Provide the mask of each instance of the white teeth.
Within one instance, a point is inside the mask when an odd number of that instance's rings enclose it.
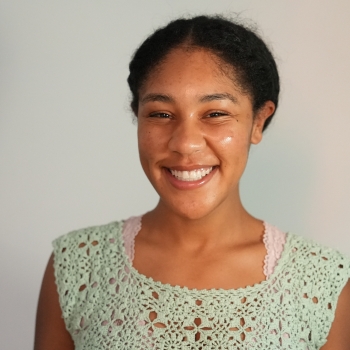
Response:
[[[181,181],[196,181],[201,179],[205,176],[209,174],[213,169],[213,167],[209,167],[211,168],[203,169],[199,169],[190,171],[186,171],[172,170],[170,168],[171,172],[171,174]]]

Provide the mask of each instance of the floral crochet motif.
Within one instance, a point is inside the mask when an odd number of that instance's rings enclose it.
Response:
[[[324,344],[333,320],[338,297],[350,275],[350,261],[337,252],[317,245],[295,235],[287,234],[283,251],[274,270],[266,280],[252,286],[231,290],[216,289],[199,290],[165,284],[143,275],[133,268],[125,250],[122,234],[123,222],[117,222],[106,225],[75,231],[54,241],[55,267],[56,280],[64,320],[78,350],[97,349],[141,350],[180,349],[294,349],[318,349]]]

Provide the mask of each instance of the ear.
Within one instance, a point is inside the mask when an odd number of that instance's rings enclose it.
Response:
[[[265,122],[274,112],[276,108],[274,103],[271,101],[267,101],[256,113],[254,118],[252,131],[251,138],[251,143],[254,144],[258,144],[262,139],[263,133],[263,129]]]

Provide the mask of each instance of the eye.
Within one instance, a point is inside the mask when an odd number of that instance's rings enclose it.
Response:
[[[214,111],[216,112],[212,112],[207,115],[207,117],[212,118],[220,117],[223,116],[227,116],[228,114],[229,113],[218,111]]]
[[[166,118],[171,118],[171,115],[167,113],[162,112],[158,112],[156,113],[152,113],[148,116],[155,118],[163,118],[168,119]]]

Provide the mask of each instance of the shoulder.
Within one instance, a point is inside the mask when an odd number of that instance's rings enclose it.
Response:
[[[114,222],[104,225],[85,228],[73,231],[58,238],[53,242],[53,263],[55,279],[59,295],[60,303],[64,319],[66,320],[68,329],[71,328],[70,318],[74,316],[77,305],[77,300],[83,301],[92,296],[93,296],[100,279],[100,271],[105,271],[122,258],[120,253],[122,245],[121,232],[124,223],[122,222]]]
[[[70,249],[83,248],[87,246],[87,245],[95,247],[99,245],[99,244],[114,243],[116,239],[120,236],[120,232],[123,225],[123,221],[116,221],[104,225],[94,226],[88,227],[73,231],[59,237],[53,241],[53,245],[55,253],[63,253]]]
[[[346,285],[343,289],[339,297],[334,319],[329,333],[327,337],[326,344],[322,348],[322,350],[328,350],[337,349],[339,350],[344,349],[350,350],[350,334],[348,329],[350,322],[350,281],[348,281]]]
[[[350,273],[350,259],[344,254],[335,249],[331,248],[315,242],[313,240],[294,234],[288,233],[287,235],[288,247],[289,251],[297,256],[299,264],[306,264],[309,266],[327,266],[339,269],[339,273],[343,271],[346,273]]]
[[[66,275],[71,280],[76,276],[80,276],[84,273],[88,273],[94,266],[95,268],[115,252],[120,252],[122,245],[122,237],[121,233],[123,225],[123,221],[97,226],[89,227],[73,231],[61,236],[53,241],[54,266],[57,282],[67,281]]]
[[[335,315],[329,334],[328,333],[326,344],[322,348],[322,350],[326,350],[337,349],[339,350],[344,349],[349,349],[350,339],[350,334],[348,330],[350,321],[350,284],[348,281],[340,294],[335,314]]]
[[[317,243],[309,239],[289,233],[287,237],[286,253],[291,267],[295,267],[296,271],[300,271],[300,277],[308,278],[313,281],[313,285],[322,288],[333,288],[339,294],[340,290],[344,287],[350,277],[350,259],[346,256],[337,250]]]
[[[287,237],[287,242],[285,248],[286,269],[294,278],[294,287],[301,299],[304,316],[312,322],[312,330],[314,335],[317,334],[318,344],[320,347],[325,343],[335,318],[336,311],[342,303],[346,304],[350,302],[349,286],[350,270],[350,259],[340,252],[336,250],[317,243],[309,239],[289,233]]]

